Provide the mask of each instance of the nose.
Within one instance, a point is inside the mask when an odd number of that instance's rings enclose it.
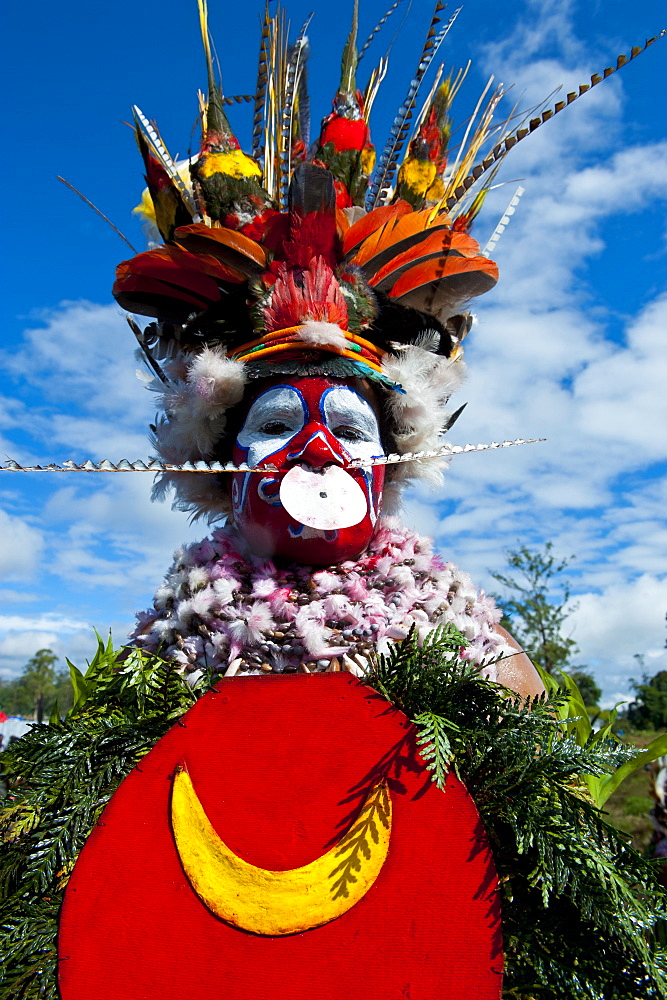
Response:
[[[310,422],[303,430],[294,443],[293,449],[287,455],[288,461],[296,463],[301,462],[307,464],[314,469],[319,470],[332,463],[342,467],[346,466],[348,457],[337,441],[324,425]]]

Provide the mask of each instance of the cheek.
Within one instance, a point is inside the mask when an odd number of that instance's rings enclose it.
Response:
[[[241,519],[255,515],[261,518],[268,517],[272,509],[282,509],[279,494],[281,475],[272,474],[248,473],[232,473],[232,506],[234,517],[237,522]]]

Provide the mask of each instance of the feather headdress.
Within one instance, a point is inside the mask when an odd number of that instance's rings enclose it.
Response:
[[[260,42],[256,95],[226,98],[214,77],[206,0],[198,0],[208,79],[208,98],[200,97],[201,141],[198,155],[184,163],[173,162],[155,126],[135,107],[135,131],[148,186],[138,210],[155,227],[164,243],[119,264],[113,291],[121,307],[154,320],[144,331],[131,324],[154,374],[164,413],[153,428],[155,448],[163,461],[175,464],[228,457],[228,412],[242,400],[246,381],[281,374],[363,377],[372,381],[383,398],[387,437],[398,454],[438,449],[443,431],[454,421],[446,403],[463,378],[462,343],[471,326],[465,303],[495,286],[499,271],[468,233],[501,160],[516,143],[580,95],[574,94],[511,135],[491,121],[503,91],[486,89],[456,153],[450,151],[451,105],[465,73],[441,81],[442,67],[420,112],[414,118],[421,85],[456,17],[442,23],[443,2],[437,1],[413,79],[376,164],[368,118],[387,64],[382,59],[363,90],[358,89],[357,0],[331,112],[322,120],[319,136],[309,148],[310,111],[306,85],[307,23],[290,46],[283,11],[266,6]],[[155,492],[175,488],[177,507],[213,517],[229,512],[225,482],[186,473],[164,473]],[[252,154],[243,153],[228,121],[226,107],[246,99],[254,104]],[[393,467],[390,483],[421,477],[438,483],[443,463],[415,460]],[[630,57],[618,57],[617,69],[642,51],[634,48]]]

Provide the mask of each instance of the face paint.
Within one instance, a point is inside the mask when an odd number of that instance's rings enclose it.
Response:
[[[251,402],[233,449],[233,462],[257,466],[276,466],[277,472],[232,473],[232,505],[237,526],[256,553],[307,564],[328,565],[359,557],[371,540],[381,505],[385,466],[350,468],[352,459],[370,459],[384,454],[376,414],[355,379],[337,379],[322,377],[284,378],[261,390]]]

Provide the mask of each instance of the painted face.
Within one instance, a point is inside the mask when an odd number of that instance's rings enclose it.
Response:
[[[260,390],[251,402],[234,446],[233,461],[251,466],[275,466],[278,471],[232,473],[232,505],[237,526],[256,553],[311,565],[330,565],[359,556],[369,545],[380,510],[385,467],[349,468],[352,459],[367,459],[384,455],[376,413],[357,380],[324,377],[284,378]]]

